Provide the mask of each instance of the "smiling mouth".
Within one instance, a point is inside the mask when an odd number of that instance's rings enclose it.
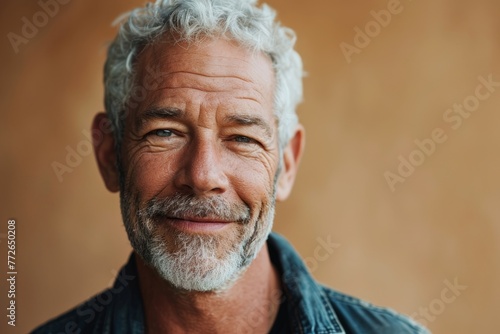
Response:
[[[234,222],[221,220],[216,218],[197,218],[185,217],[181,218],[173,217],[164,217],[164,221],[169,224],[173,227],[180,230],[187,232],[195,233],[212,232],[219,231],[229,226]]]

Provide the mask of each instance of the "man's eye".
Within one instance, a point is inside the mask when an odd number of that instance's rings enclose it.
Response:
[[[241,143],[253,143],[254,141],[254,140],[248,137],[244,136],[236,136],[234,139],[234,141]]]
[[[169,137],[173,135],[173,132],[171,130],[165,129],[161,129],[153,131],[153,134],[160,137]]]

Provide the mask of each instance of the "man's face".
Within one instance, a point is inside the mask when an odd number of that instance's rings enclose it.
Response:
[[[119,164],[122,212],[129,237],[136,252],[164,278],[176,287],[187,290],[208,291],[226,288],[246,268],[264,243],[271,228],[274,213],[275,191],[279,162],[277,122],[273,113],[274,75],[270,58],[260,53],[254,53],[234,43],[220,39],[208,39],[196,45],[161,43],[147,47],[138,59],[136,85],[143,86],[145,94],[136,108],[127,117]]]

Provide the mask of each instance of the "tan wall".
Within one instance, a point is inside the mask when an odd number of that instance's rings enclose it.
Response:
[[[305,103],[300,106],[299,114],[308,131],[306,153],[292,198],[279,206],[275,230],[287,236],[306,259],[317,278],[335,288],[410,314],[431,306],[437,316],[427,325],[436,333],[497,333],[500,304],[500,222],[500,153],[500,91],[493,92],[456,130],[442,116],[454,103],[471,102],[480,76],[499,81],[500,2],[492,0],[401,0],[402,10],[348,63],[339,46],[342,41],[353,45],[354,27],[363,27],[372,20],[370,11],[387,8],[388,1],[271,0],[282,21],[296,30],[308,77],[305,81]],[[54,161],[65,163],[66,147],[85,149],[87,140],[81,131],[88,129],[94,112],[102,110],[101,70],[105,57],[105,44],[115,33],[109,24],[117,15],[143,1],[91,1],[73,0],[62,8],[16,55],[5,36],[9,31],[20,33],[23,16],[31,18],[41,7],[34,1],[2,1],[0,7],[1,54],[0,100],[1,194],[1,233],[5,233],[7,218],[17,219],[17,280],[18,327],[6,330],[4,278],[0,298],[0,333],[23,333],[81,301],[110,284],[114,276],[131,251],[120,219],[117,195],[108,194],[101,181],[93,158],[90,154],[59,183],[50,164]],[[397,172],[399,154],[407,158],[417,147],[413,140],[429,138],[436,127],[442,129],[447,139],[402,183],[397,183],[393,192],[384,178],[385,171]],[[455,300],[439,310],[444,280],[468,286]],[[340,244],[328,258],[314,258],[319,238]],[[5,273],[6,241],[1,242],[0,269]]]

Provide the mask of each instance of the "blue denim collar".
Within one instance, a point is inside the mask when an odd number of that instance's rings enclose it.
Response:
[[[293,331],[297,333],[346,334],[331,304],[322,287],[312,278],[302,260],[292,246],[282,237],[275,233],[271,233],[267,242],[272,262],[281,273],[283,290]]]

